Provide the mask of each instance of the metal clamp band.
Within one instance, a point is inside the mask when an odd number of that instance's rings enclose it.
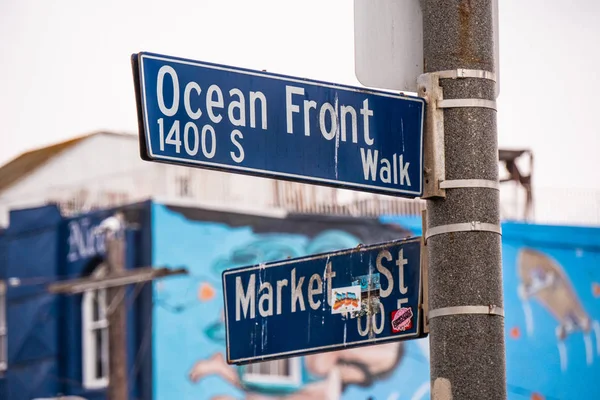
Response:
[[[455,180],[447,180],[440,182],[440,188],[443,189],[468,188],[486,188],[498,190],[500,189],[499,182],[490,180],[478,179],[459,179]]]
[[[474,221],[466,223],[461,223],[444,225],[427,228],[425,236],[425,240],[429,239],[431,236],[455,232],[482,231],[492,232],[494,233],[501,234],[501,228],[499,225],[488,223],[484,223],[477,221]]]
[[[482,70],[478,70],[468,69],[458,68],[460,69],[452,70],[438,71],[437,74],[441,79],[474,78],[485,79],[496,82],[496,77],[495,73],[487,71]]]
[[[487,108],[497,110],[496,104],[496,100],[478,99],[445,99],[443,100],[438,100],[437,105],[438,108],[459,108],[468,107]]]
[[[461,306],[445,307],[432,310],[429,311],[427,316],[429,320],[430,319],[443,316],[457,315],[464,314],[477,314],[496,315],[504,318],[504,309],[495,305],[489,305],[487,306]]]

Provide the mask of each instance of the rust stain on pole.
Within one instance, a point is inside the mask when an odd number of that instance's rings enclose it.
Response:
[[[473,48],[473,42],[471,33],[472,31],[472,14],[473,8],[471,0],[461,0],[458,6],[459,22],[459,29],[458,52],[457,56],[461,61],[472,62],[479,62],[479,58],[475,56],[475,52]]]

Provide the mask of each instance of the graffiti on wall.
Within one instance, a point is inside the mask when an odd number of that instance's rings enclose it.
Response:
[[[427,340],[398,342],[239,366],[228,365],[225,360],[225,336],[220,278],[223,271],[229,268],[285,259],[355,247],[360,243],[367,244],[410,236],[409,231],[379,223],[368,227],[356,220],[352,226],[331,221],[325,224],[306,220],[283,224],[281,220],[263,221],[254,225],[236,226],[208,221],[195,221],[183,218],[167,208],[155,209],[155,231],[162,239],[157,241],[154,248],[157,263],[168,263],[166,257],[174,251],[174,246],[196,254],[192,263],[185,263],[191,270],[193,284],[180,279],[171,289],[169,281],[156,288],[157,303],[170,303],[155,311],[154,347],[159,379],[155,391],[157,399],[168,398],[167,393],[177,390],[177,398],[236,399],[333,399],[344,398],[425,399],[429,389]],[[178,220],[179,238],[165,232],[160,220],[165,224]],[[172,340],[189,343],[178,357],[173,349]],[[168,323],[164,319],[174,320],[173,307],[180,307],[180,316],[174,324]],[[195,241],[180,238],[182,231],[194,233]],[[175,325],[186,332],[175,337]],[[170,246],[163,258],[162,246]],[[196,337],[192,338],[188,329],[192,329]],[[404,381],[404,386],[398,387],[398,380]],[[175,367],[162,366],[171,362]],[[182,315],[193,317],[193,322]],[[171,351],[165,350],[170,342]]]
[[[354,247],[360,243],[371,244],[420,234],[418,226],[388,217],[380,220],[290,216],[286,218],[255,217],[206,211],[198,212],[155,204],[153,208],[153,265],[185,265],[190,271],[190,276],[173,278],[155,284],[155,303],[152,334],[155,399],[322,399],[429,400],[429,354],[428,339],[399,342],[241,366],[230,366],[225,361],[225,336],[220,274],[226,269]],[[565,400],[585,398],[600,398],[600,388],[597,384],[600,366],[600,229],[588,234],[595,235],[586,246],[580,245],[566,226],[550,236],[546,228],[521,225],[504,231],[502,246],[508,398],[518,400]],[[511,236],[516,228],[520,235]],[[556,237],[549,243],[547,236]]]

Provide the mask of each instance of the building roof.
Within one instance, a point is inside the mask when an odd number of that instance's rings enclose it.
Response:
[[[122,136],[135,136],[127,134],[127,135],[109,132],[94,132],[48,146],[26,152],[22,154],[0,167],[0,192],[11,186],[22,178],[28,175],[47,162],[64,151],[93,136],[100,134],[114,134]]]

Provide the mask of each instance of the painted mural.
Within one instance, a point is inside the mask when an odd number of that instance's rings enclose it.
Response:
[[[529,227],[527,236],[523,235],[518,226],[505,226],[505,237],[503,243],[504,273],[504,290],[506,309],[507,375],[509,390],[513,391],[515,399],[528,398],[537,400],[566,399],[600,399],[600,386],[597,381],[600,376],[600,317],[600,229],[562,227]]]
[[[155,399],[296,399],[426,399],[428,392],[428,341],[399,342],[238,367],[225,363],[225,340],[223,318],[223,304],[220,279],[222,271],[229,268],[354,247],[360,243],[368,244],[410,236],[411,232],[396,225],[386,225],[374,220],[306,218],[288,219],[252,217],[249,221],[225,221],[216,214],[192,217],[184,212],[156,204],[153,209],[154,265],[187,265],[192,276],[170,279],[155,285],[154,338]]]
[[[153,265],[186,266],[191,275],[170,278],[154,284],[153,361],[155,399],[338,399],[417,400],[429,399],[428,339],[393,343],[236,367],[225,363],[225,340],[220,276],[224,269],[336,250],[411,236],[420,235],[420,221],[415,218],[350,219],[315,216],[261,217],[173,207],[153,204]],[[600,229],[578,230],[576,234],[549,228],[513,224],[504,228],[503,255],[506,319],[507,363],[509,398],[537,400],[600,398],[600,341]]]

